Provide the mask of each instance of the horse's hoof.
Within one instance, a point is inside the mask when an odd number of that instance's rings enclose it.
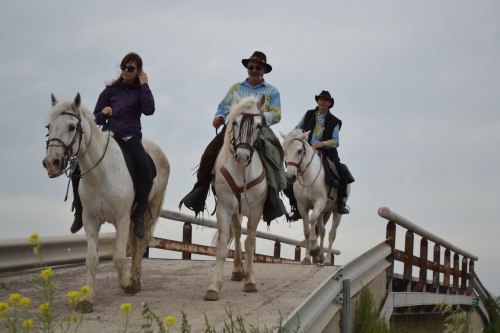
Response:
[[[323,266],[331,266],[331,263],[327,261],[325,261],[324,263],[323,261]]]
[[[203,299],[207,301],[218,301],[219,299],[219,294],[217,292],[209,290],[208,292],[207,290],[205,297]]]
[[[79,313],[92,313],[93,311],[93,305],[88,300],[85,300],[78,302],[77,307],[76,305],[75,311]]]
[[[305,260],[301,261],[301,264],[304,265],[311,265],[311,261],[308,259],[303,259]]]
[[[245,284],[244,289],[243,291],[246,292],[256,292],[258,291],[255,284]]]
[[[310,250],[310,254],[313,258],[314,257],[318,256],[320,252],[320,248],[319,247],[313,250]]]
[[[233,272],[232,274],[231,281],[241,281],[243,280],[243,276],[241,272]]]
[[[129,287],[123,289],[126,294],[134,294],[141,290],[140,282],[136,281],[138,280],[131,279],[131,283]]]

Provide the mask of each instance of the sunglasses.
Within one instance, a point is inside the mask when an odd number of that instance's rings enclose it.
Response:
[[[260,66],[255,66],[255,67],[252,65],[248,66],[247,69],[251,71],[251,70],[255,69],[254,68],[258,71],[262,70],[262,67]]]
[[[120,69],[123,71],[127,70],[127,71],[131,73],[135,71],[138,68],[136,68],[132,66],[127,66],[122,64],[121,66],[120,64]]]

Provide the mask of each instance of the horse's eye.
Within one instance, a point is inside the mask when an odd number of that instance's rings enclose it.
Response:
[[[70,132],[74,131],[76,127],[74,126],[76,125],[73,124],[69,125],[69,130]]]
[[[302,149],[299,149],[298,154],[302,154]]]
[[[48,125],[44,126],[48,129],[47,130],[51,131],[50,130],[50,125]]]

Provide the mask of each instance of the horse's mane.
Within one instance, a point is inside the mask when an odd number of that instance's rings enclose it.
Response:
[[[76,113],[72,107],[73,101],[67,100],[59,101],[56,105],[55,104],[49,113],[47,120],[47,122],[50,122],[61,115],[63,112],[67,111],[71,112]],[[102,135],[101,131],[97,125],[94,120],[94,116],[88,108],[81,103],[80,108],[81,113],[85,118],[91,128],[94,135]]]
[[[303,134],[304,132],[301,130],[303,129],[294,129],[286,135],[282,144],[283,150],[287,150],[295,138],[297,138]]]
[[[260,112],[256,106],[257,102],[253,97],[246,97],[241,100],[238,104],[233,104],[230,109],[230,112],[227,118],[228,122],[224,138],[224,142],[221,150],[218,156],[216,163],[216,168],[219,169],[226,163],[228,158],[230,154],[230,148],[233,132],[233,121],[244,113],[251,113],[255,114]]]

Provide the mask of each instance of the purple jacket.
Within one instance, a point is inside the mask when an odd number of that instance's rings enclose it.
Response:
[[[94,110],[95,121],[97,125],[103,125],[102,130],[111,130],[118,138],[136,136],[142,138],[140,117],[143,114],[147,116],[153,114],[155,110],[154,99],[148,84],[134,84],[130,86],[107,86],[100,95]],[[111,107],[113,113],[111,117],[103,115],[102,110],[107,106]],[[107,121],[110,117],[112,121]]]

